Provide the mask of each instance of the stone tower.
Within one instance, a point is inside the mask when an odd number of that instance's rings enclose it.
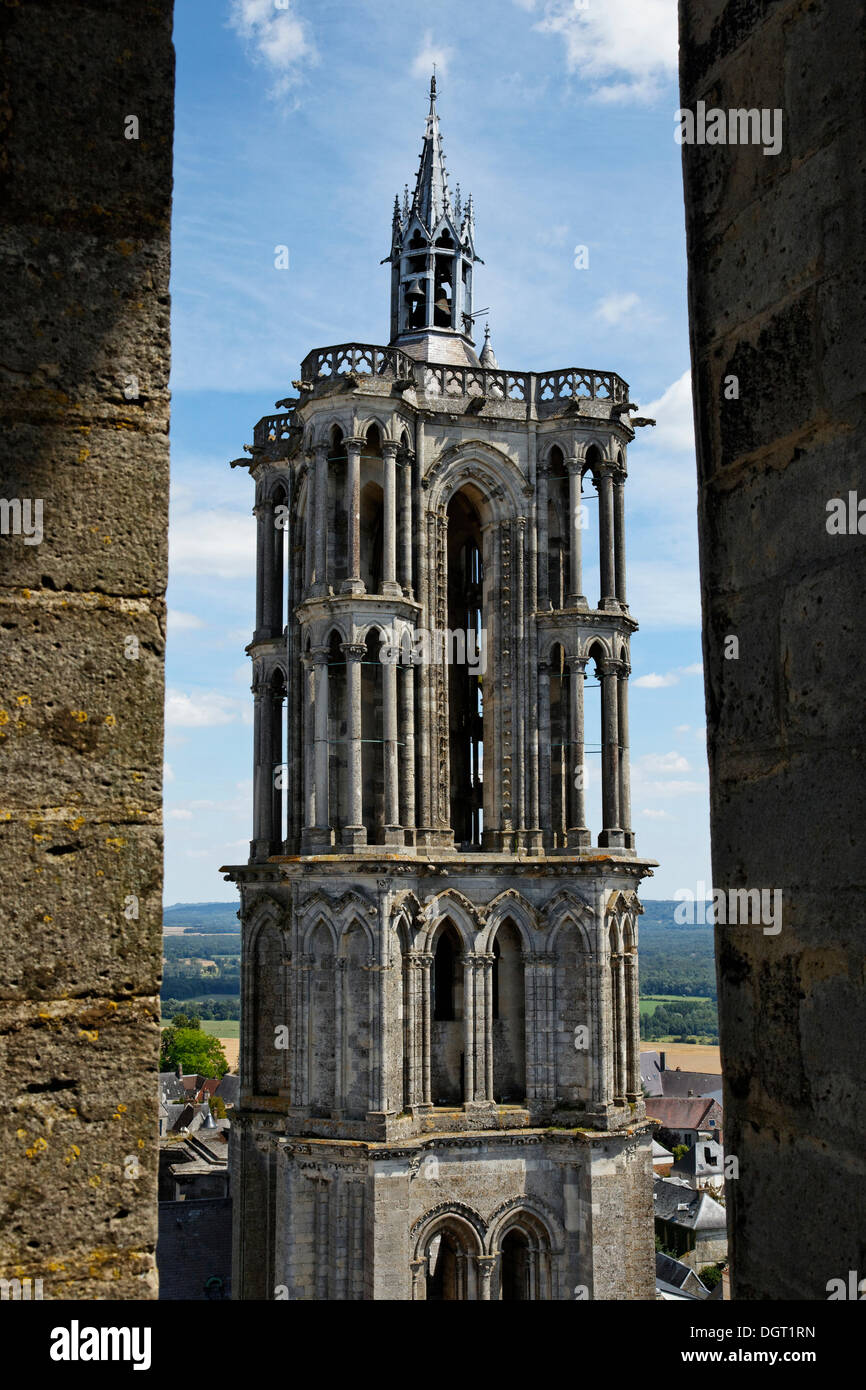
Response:
[[[626,602],[623,498],[632,406],[626,383],[614,373],[575,368],[539,373],[500,369],[487,334],[480,358],[473,345],[474,208],[448,189],[433,82],[415,193],[395,203],[391,251],[391,343],[348,343],[310,352],[285,412],[261,419],[245,463],[255,481],[258,536],[256,632],[250,645],[255,691],[254,827],[249,864],[224,870],[240,887],[243,931],[241,1101],[234,1131],[235,1297],[309,1299],[634,1299],[654,1297],[651,1147],[639,1073],[636,889],[653,862],[637,859],[630,822],[627,697],[632,619]],[[588,821],[584,750],[598,752],[601,797],[595,845]],[[584,687],[600,685],[598,725],[584,744]],[[582,555],[597,534],[599,596],[589,598]]]

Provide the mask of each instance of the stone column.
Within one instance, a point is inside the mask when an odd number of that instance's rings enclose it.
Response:
[[[401,713],[399,734],[402,747],[399,780],[401,815],[405,843],[415,844],[415,722],[414,699],[414,667],[411,663],[395,667],[402,685]]]
[[[433,960],[432,953],[425,952],[417,954],[421,975],[421,1003],[422,1037],[421,1059],[422,1091],[421,1103],[427,1106],[431,1106],[431,1054],[432,1022],[431,971]]]
[[[361,662],[366,654],[366,645],[347,643],[340,646],[346,658],[347,738],[347,774],[348,804],[346,809],[347,821],[343,828],[342,838],[344,846],[366,845],[367,834],[363,821],[362,748]]]
[[[382,445],[383,455],[384,490],[383,519],[383,574],[380,592],[384,595],[402,597],[402,586],[397,582],[396,571],[397,512],[396,456],[398,448],[397,441],[385,440]]]
[[[587,601],[582,592],[582,496],[581,492],[582,462],[577,458],[568,459],[570,519],[569,533],[570,547],[570,569],[568,607],[587,608]]]
[[[586,821],[585,773],[584,750],[585,735],[584,724],[584,674],[588,658],[572,658],[570,662],[570,737],[572,752],[569,766],[571,815],[568,830],[568,847],[579,849],[591,845],[591,837]]]
[[[464,1103],[469,1104],[475,1100],[475,1058],[476,1036],[475,1009],[475,987],[477,958],[466,954],[463,958],[464,1036]]]
[[[611,465],[602,465],[599,471],[598,485],[599,495],[599,549],[601,594],[599,605],[601,609],[617,611],[619,606],[616,598],[613,499],[613,486]]]
[[[253,842],[251,848],[256,860],[265,860],[270,852],[268,847],[271,836],[268,832],[268,813],[270,805],[266,764],[264,753],[265,739],[267,688],[260,675],[256,673],[252,689],[254,696],[254,784],[253,807]]]
[[[316,812],[314,764],[314,752],[315,730],[314,720],[315,702],[315,675],[314,664],[310,656],[302,656],[304,697],[303,708],[303,720],[304,728],[303,751],[304,796],[305,806],[305,830],[312,829],[316,823]]]
[[[618,723],[618,694],[617,690],[619,663],[610,658],[598,663],[602,689],[602,784],[603,828],[598,841],[600,847],[623,847],[622,831],[619,822],[619,746]]]
[[[626,848],[634,848],[635,838],[631,823],[630,774],[628,699],[628,681],[631,669],[625,662],[621,662],[617,685],[618,697],[618,731],[620,748],[619,775],[620,819]]]
[[[496,1265],[497,1256],[491,1255],[481,1255],[475,1257],[478,1275],[479,1291],[478,1296],[480,1301],[490,1301],[492,1276]]]
[[[625,512],[624,501],[625,474],[619,471],[613,478],[614,513],[615,588],[617,600],[623,608],[627,608],[626,594]]]
[[[344,442],[347,456],[345,506],[347,518],[347,577],[342,583],[341,592],[352,594],[364,594],[366,590],[360,575],[360,500],[361,452],[366,440],[360,437],[347,437]]]
[[[548,514],[548,468],[547,459],[538,462],[537,477],[537,603],[538,611],[547,611],[551,606],[549,597]]]
[[[265,521],[266,507],[264,503],[257,503],[252,510],[256,520],[256,608],[255,634],[258,638],[264,631],[265,589]]]
[[[328,500],[327,495],[328,469],[328,444],[322,443],[315,447],[315,497],[314,520],[314,572],[311,592],[318,596],[326,594],[328,590],[327,571]]]
[[[626,1099],[633,1104],[642,1098],[640,1068],[639,1003],[638,959],[636,950],[627,951],[624,957],[625,973],[626,1020],[626,1064],[625,1081]]]
[[[277,540],[275,526],[275,511],[272,498],[268,498],[263,505],[262,527],[262,577],[263,583],[262,606],[262,626],[269,637],[277,626],[276,612],[277,608],[275,589],[277,558]],[[280,547],[279,558],[282,561],[282,551]]]
[[[538,661],[538,712],[539,766],[539,819],[545,844],[549,846],[552,821],[551,814],[550,711],[550,665],[548,661]]]
[[[400,579],[404,595],[411,599],[413,595],[412,537],[412,473],[413,455],[408,451],[404,453],[399,475],[400,483],[401,540]]]
[[[317,845],[331,844],[329,812],[328,675],[328,648],[316,648],[312,653],[314,672],[314,728],[315,750],[315,803],[316,821],[314,838]]]
[[[313,456],[308,454],[306,465],[305,537],[304,570],[304,598],[308,595],[313,584],[315,563],[315,478],[313,466]]]
[[[483,1036],[484,1052],[483,1097],[488,1103],[494,1100],[493,1092],[493,971],[496,957],[492,954],[487,954],[483,958],[484,1032]]]
[[[620,953],[614,957],[617,995],[617,1006],[616,1013],[618,1022],[616,1044],[616,1053],[618,1061],[618,1075],[617,1098],[625,1098],[627,1087],[627,1068],[626,1064],[627,1050],[627,1024],[625,982],[625,957]]]
[[[384,793],[384,811],[385,843],[391,845],[403,844],[403,834],[400,824],[398,740],[397,665],[391,662],[382,664],[383,688]]]

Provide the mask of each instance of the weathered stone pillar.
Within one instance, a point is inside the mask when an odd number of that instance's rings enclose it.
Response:
[[[257,502],[253,509],[253,514],[256,519],[256,606],[255,637],[261,637],[264,632],[265,592],[265,525],[267,508],[265,503]]]
[[[347,776],[348,804],[346,810],[347,822],[343,827],[342,835],[343,845],[350,846],[366,844],[367,834],[363,821],[362,748],[361,662],[366,654],[366,645],[347,643],[340,646],[346,658],[347,740]]]
[[[397,531],[397,504],[396,457],[398,446],[397,441],[385,440],[382,445],[383,457],[384,491],[383,514],[383,574],[380,592],[385,595],[402,597],[402,586],[397,582],[396,569]]]
[[[547,660],[538,662],[538,728],[539,750],[539,819],[545,845],[549,847],[552,824],[550,744],[550,664]]]
[[[615,1093],[617,1099],[625,1099],[627,1087],[627,1023],[625,977],[625,956],[620,952],[613,957],[616,991],[616,1007],[615,1012],[616,1026],[615,1049],[616,1070]]]
[[[262,505],[261,526],[260,536],[262,548],[262,626],[266,635],[270,636],[277,625],[276,615],[275,588],[277,553],[274,502],[269,496]],[[280,570],[282,567],[282,547],[279,551]]]
[[[483,1080],[483,1099],[492,1102],[493,1098],[493,971],[495,964],[495,955],[487,954],[482,958],[483,969],[484,1030],[483,1035],[483,1057],[484,1061]]]
[[[617,611],[619,606],[616,597],[614,524],[613,507],[613,486],[611,465],[601,465],[598,471],[599,515],[599,546],[601,594],[599,604],[601,609]]]
[[[598,842],[600,847],[621,847],[623,843],[622,832],[619,822],[619,746],[618,723],[618,679],[619,663],[610,658],[598,663],[602,689],[602,784],[603,826]]]
[[[476,1094],[475,1061],[476,1041],[476,974],[477,958],[466,953],[463,957],[464,1001],[464,1103],[469,1104],[475,1100]]]
[[[316,824],[315,768],[315,668],[311,656],[304,655],[302,661],[304,674],[303,681],[303,691],[304,695],[303,712],[304,737],[303,748],[304,800],[305,804],[305,832],[313,829]]]
[[[312,653],[314,672],[314,726],[315,748],[315,810],[316,814],[315,837],[317,844],[330,843],[329,778],[328,704],[328,648],[316,648]]]
[[[360,499],[361,453],[366,441],[360,437],[348,437],[344,440],[347,458],[345,504],[347,523],[346,553],[347,557],[347,577],[341,585],[341,593],[362,594],[366,591],[360,575]]]
[[[270,852],[268,845],[270,837],[266,832],[270,801],[267,792],[267,782],[264,753],[264,731],[266,723],[266,685],[260,674],[256,672],[252,688],[254,697],[253,743],[254,749],[253,787],[253,836],[251,848],[254,857],[259,860],[266,859]]]
[[[432,1104],[431,1095],[431,1053],[432,1031],[432,1005],[431,972],[433,961],[433,953],[423,952],[417,955],[421,976],[422,1054],[421,1058],[422,1090],[421,1103],[428,1106]]]
[[[641,1100],[642,1090],[640,1070],[639,995],[638,957],[636,949],[631,949],[624,954],[626,1010],[626,1098],[631,1104]]]
[[[570,796],[571,815],[568,830],[568,847],[577,849],[591,845],[590,833],[586,823],[585,772],[584,749],[585,736],[584,723],[584,683],[587,658],[572,658],[570,662],[570,734],[572,753],[568,768],[570,779]]]
[[[537,475],[537,603],[538,611],[547,611],[551,606],[549,595],[548,514],[548,463],[545,459],[538,462]]]
[[[400,665],[396,667],[398,681],[402,683],[400,691],[400,742],[402,746],[399,759],[400,820],[404,830],[404,841],[412,845],[415,841],[415,728],[414,689],[415,669],[412,664]]]
[[[626,560],[625,537],[625,473],[617,472],[613,479],[614,519],[615,577],[616,598],[622,607],[627,607],[626,596]]]
[[[313,455],[306,455],[306,492],[304,526],[304,598],[311,590],[314,578],[315,564],[315,479]]]
[[[386,844],[394,845],[403,844],[403,833],[400,827],[399,777],[397,665],[389,662],[382,665],[383,688],[384,791],[384,820]]]
[[[311,592],[316,596],[324,595],[328,590],[327,573],[327,537],[329,528],[328,507],[328,444],[321,443],[315,447],[315,490],[314,527],[314,572]]]
[[[413,454],[407,450],[403,456],[399,473],[400,508],[401,516],[401,536],[400,579],[405,597],[413,598],[413,576],[412,553],[413,532],[412,527]]]
[[[570,560],[569,591],[568,601],[569,607],[587,608],[587,601],[582,592],[582,496],[581,492],[582,462],[577,458],[568,459],[570,520],[569,528]]]
[[[478,1295],[479,1301],[491,1301],[491,1283],[498,1256],[492,1255],[480,1255],[475,1257],[478,1276],[479,1291]]]
[[[619,785],[620,819],[626,848],[634,848],[635,838],[631,825],[629,730],[628,705],[628,682],[631,669],[625,662],[621,662],[617,684],[618,706],[618,732],[620,749],[619,768]]]

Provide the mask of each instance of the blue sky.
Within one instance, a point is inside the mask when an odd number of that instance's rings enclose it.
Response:
[[[397,8],[356,0],[176,0],[177,83],[173,247],[172,486],[166,727],[166,902],[232,899],[235,890],[218,875],[219,864],[245,860],[250,832],[252,704],[247,644],[254,618],[252,486],[246,471],[227,466],[251,440],[254,422],[287,394],[308,350],[344,341],[387,342],[389,277],[379,260],[388,252],[393,198],[417,171],[432,62],[437,62],[440,117],[450,181],[475,196],[478,249],[486,264],[477,271],[476,304],[489,307],[493,344],[501,364],[520,371],[585,366],[618,371],[658,428],[641,430],[630,450],[627,493],[629,600],[641,627],[632,644],[631,718],[634,820],[640,852],[662,861],[644,896],[657,898],[710,879],[693,435],[690,396],[680,149],[673,140],[676,107],[676,0],[438,0],[435,6],[408,0]],[[574,268],[577,245],[589,247],[589,269]],[[274,266],[277,246],[289,247],[289,269]]]

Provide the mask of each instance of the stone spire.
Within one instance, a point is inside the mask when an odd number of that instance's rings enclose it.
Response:
[[[411,211],[415,214],[430,232],[443,214],[452,215],[442,143],[436,106],[436,74],[431,78],[430,101],[421,156]]]
[[[483,367],[488,368],[495,368],[499,366],[491,344],[490,327],[488,323],[485,328],[485,336],[484,343],[480,357],[480,362]]]

